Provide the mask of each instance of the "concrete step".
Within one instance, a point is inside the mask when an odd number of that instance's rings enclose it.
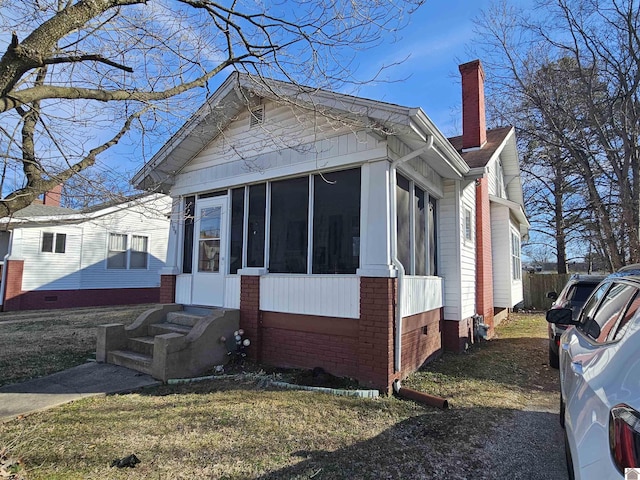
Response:
[[[181,325],[192,327],[201,319],[205,316],[199,313],[185,312],[168,312],[166,319],[167,323],[171,323]]]
[[[151,374],[152,366],[152,360],[151,356],[127,350],[116,350],[108,353],[108,357],[107,362],[113,364],[122,366],[134,370],[147,374]]]
[[[134,352],[140,353],[145,355],[152,356],[153,352],[154,344],[154,337],[150,336],[141,337],[129,338],[127,343],[128,349]]]
[[[191,331],[191,326],[187,326],[183,325],[166,322],[167,323],[162,323],[149,325],[148,329],[148,333],[153,336],[160,335],[168,333],[178,333],[186,335]]]

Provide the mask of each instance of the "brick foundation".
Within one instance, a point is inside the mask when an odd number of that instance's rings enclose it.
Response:
[[[394,373],[394,341],[396,290],[396,279],[361,277],[360,282],[360,319],[340,318],[266,311],[259,311],[260,285],[260,276],[241,276],[240,325],[252,343],[248,351],[249,357],[265,364],[279,367],[312,369],[319,366],[333,375],[355,378],[364,387],[375,388],[389,394],[394,380],[411,373],[442,352],[442,309],[426,312],[403,319],[402,373]]]
[[[408,375],[420,368],[425,363],[441,355],[442,353],[442,332],[443,326],[442,313],[441,309],[439,309],[403,318],[403,325],[402,348],[402,371],[403,377]]]
[[[390,278],[376,278],[362,277],[360,281],[360,315],[358,337],[358,381],[364,385],[387,392],[395,379],[401,376],[394,373],[394,309],[396,302],[396,279]]]
[[[131,305],[149,303],[158,303],[161,289],[157,288],[97,289],[69,290],[39,290],[20,293],[10,299],[6,298],[2,311],[36,310],[45,309],[70,308],[100,306]]]
[[[460,353],[465,351],[467,347],[473,343],[473,322],[471,318],[467,318],[460,321],[452,320],[444,320],[443,325],[443,345],[445,350],[456,353]]]
[[[23,276],[24,264],[24,260],[7,260],[4,265],[4,268],[6,272],[5,281],[5,289],[3,303],[3,311],[15,311],[21,309],[22,280]]]
[[[159,303],[166,304],[175,303],[175,299],[176,275],[161,275],[161,283],[159,297]]]
[[[249,358],[255,361],[261,361],[261,351],[262,347],[260,321],[260,276],[248,276],[242,275],[241,280],[240,307],[240,327],[244,330],[246,338],[250,339],[252,346],[246,351]]]

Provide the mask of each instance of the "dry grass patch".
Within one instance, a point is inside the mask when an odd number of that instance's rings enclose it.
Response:
[[[394,398],[360,399],[297,391],[264,390],[252,381],[217,380],[178,386],[163,386],[133,394],[87,399],[0,425],[0,446],[9,445],[24,461],[29,479],[185,479],[204,478],[227,479],[382,479],[393,478],[434,479],[493,478],[486,473],[491,452],[485,450],[493,426],[512,415],[513,410],[538,401],[536,394],[554,396],[554,373],[542,365],[546,354],[543,317],[516,316],[498,329],[499,339],[476,346],[465,355],[448,355],[403,382],[408,386],[450,398],[453,409],[442,411]],[[134,453],[142,462],[133,469],[110,468],[111,461]]]
[[[150,307],[149,305],[124,307],[104,307],[73,309],[47,310],[0,313],[0,385],[12,383],[31,378],[39,377],[85,363],[88,358],[95,357],[96,341],[96,326],[107,323],[118,323],[131,324],[138,315]]]
[[[511,409],[521,409],[527,406],[536,405],[540,408],[555,408],[559,391],[559,382],[558,371],[549,367],[547,354],[548,350],[547,327],[543,314],[511,314],[509,319],[498,327],[496,336],[490,341],[474,345],[469,352],[461,355],[446,354],[440,359],[428,365],[405,382],[406,386],[448,398],[453,408],[485,407]]]

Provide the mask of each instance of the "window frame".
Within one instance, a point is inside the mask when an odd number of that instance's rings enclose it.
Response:
[[[114,271],[133,270],[139,271],[144,270],[148,270],[150,266],[149,258],[150,254],[149,248],[150,246],[150,236],[136,233],[126,233],[108,232],[107,239],[105,262],[105,269]],[[124,266],[120,267],[113,266],[109,266],[109,262],[110,258],[114,258],[116,255],[110,257],[111,252],[124,253]],[[144,267],[132,266],[132,253],[145,253],[145,263]],[[124,239],[124,250],[111,250],[111,237],[117,236]],[[133,238],[143,238],[146,251],[138,250],[133,251]]]
[[[522,281],[522,271],[521,248],[521,242],[520,235],[512,230],[510,232],[511,236],[510,240],[511,248],[511,259],[512,277],[512,281]]]
[[[40,253],[65,254],[66,252],[66,243],[67,233],[54,232],[44,231],[41,232]],[[50,237],[50,249],[45,250],[45,236]],[[62,239],[62,242],[59,240]]]

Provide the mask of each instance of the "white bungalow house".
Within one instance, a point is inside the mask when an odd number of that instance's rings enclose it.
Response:
[[[318,89],[301,89],[288,83],[233,73],[193,116],[132,179],[137,188],[168,192],[174,201],[167,262],[162,274],[163,299],[185,305],[212,306],[240,310],[240,324],[251,341],[249,354],[264,364],[305,368],[321,367],[332,374],[354,377],[364,384],[385,390],[446,348],[460,352],[473,338],[474,326],[485,322],[491,335],[495,314],[512,307],[523,299],[520,275],[520,240],[527,231],[513,128],[485,130],[482,68],[478,60],[461,66],[464,94],[464,135],[448,140],[420,108],[410,108]]]
[[[144,194],[82,210],[59,207],[60,189],[45,195],[43,203],[35,203],[19,211],[13,217],[0,219],[0,258],[4,258],[0,291],[3,311],[150,303],[160,302],[160,270],[164,267],[169,231],[169,215],[171,211],[171,198],[160,194]]]

